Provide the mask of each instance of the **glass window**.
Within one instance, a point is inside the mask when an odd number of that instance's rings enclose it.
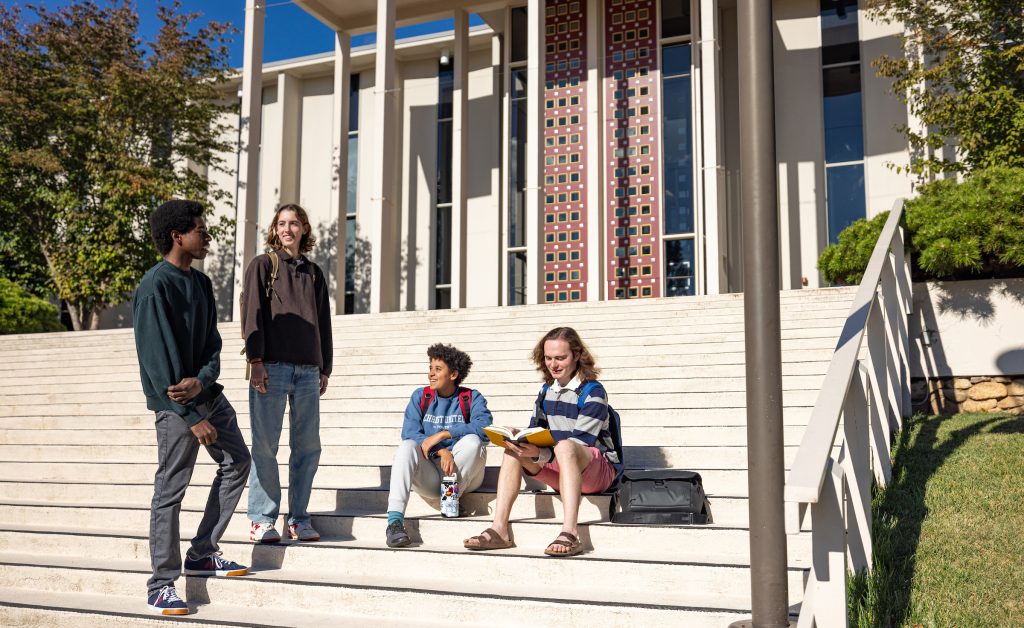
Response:
[[[694,275],[694,240],[685,239],[665,241],[665,296],[686,296],[695,294]]]
[[[831,163],[861,160],[864,156],[862,124],[862,105],[859,64],[827,68],[823,69],[824,120],[826,163]]]
[[[666,76],[663,80],[663,155],[665,218],[665,234],[693,233],[694,229],[694,213],[691,84],[690,69],[691,51],[689,43],[663,47],[663,57],[666,61]],[[669,63],[677,74],[673,76],[668,75]]]
[[[511,51],[510,62],[527,61],[527,11],[526,7],[517,7],[511,9]]]
[[[824,65],[856,61],[860,59],[859,50],[857,0],[821,0],[822,61]]]
[[[829,242],[835,244],[838,240],[838,234],[855,220],[866,217],[864,174],[864,164],[853,164],[841,166],[826,167],[826,184]]]
[[[344,313],[349,314],[354,313],[355,271],[356,223],[356,215],[350,214],[346,220],[346,245],[345,306]]]
[[[690,24],[690,0],[662,0],[661,7],[661,37],[665,38],[685,35],[689,35],[691,31]]]
[[[358,131],[359,109],[359,96],[360,76],[358,73],[350,74],[349,115],[349,132]]]

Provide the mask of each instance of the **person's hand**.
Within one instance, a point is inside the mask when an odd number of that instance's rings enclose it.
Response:
[[[179,383],[169,386],[166,391],[169,398],[176,403],[183,404],[194,398],[202,392],[203,388],[202,382],[196,378],[192,377],[187,377],[182,379]]]
[[[320,376],[320,388],[319,392],[320,396],[323,396],[327,389],[328,385],[328,381],[329,377],[321,373]]]
[[[505,446],[520,458],[524,458],[533,459],[539,457],[539,447],[527,442],[518,442],[505,439]]]
[[[266,369],[262,361],[251,363],[250,376],[250,384],[258,393],[266,393],[269,379]]]
[[[215,442],[218,438],[218,434],[215,428],[210,423],[208,419],[204,419],[190,428],[192,432],[197,438],[200,444],[201,445],[206,446]]]
[[[440,458],[440,466],[445,476],[452,476],[456,474],[456,466],[453,455],[449,449],[442,449],[438,451]]]
[[[429,459],[431,449],[445,439],[451,438],[451,433],[447,430],[443,430],[426,438],[421,445],[421,449],[424,459]]]

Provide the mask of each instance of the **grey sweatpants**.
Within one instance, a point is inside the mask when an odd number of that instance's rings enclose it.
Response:
[[[390,488],[387,511],[405,513],[412,489],[429,500],[439,500],[441,483],[443,475],[438,460],[424,460],[418,443],[413,440],[403,440],[396,453],[391,471]],[[483,481],[486,461],[485,444],[473,433],[459,439],[451,450],[456,464],[460,495],[476,490]]]
[[[181,573],[179,518],[182,500],[191,478],[200,445],[186,421],[175,412],[161,411],[156,413],[155,423],[158,449],[158,466],[155,476],[151,515],[149,541],[153,574],[147,583],[149,595],[159,590],[164,586],[172,585]],[[237,423],[236,413],[224,395],[220,394],[208,403],[198,405],[197,409],[218,432],[217,441],[205,447],[218,466],[203,517],[188,552],[192,558],[201,558],[218,551],[218,542],[225,531],[248,478],[251,458]]]

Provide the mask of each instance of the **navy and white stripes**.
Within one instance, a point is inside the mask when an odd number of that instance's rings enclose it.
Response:
[[[619,463],[610,431],[607,393],[601,384],[594,386],[580,408],[578,391],[583,383],[574,377],[564,388],[556,381],[548,388],[542,404],[535,404],[530,426],[546,427],[552,432],[555,442],[570,439],[588,447],[597,447],[613,465]],[[542,449],[537,461],[542,465],[554,459],[552,450]]]

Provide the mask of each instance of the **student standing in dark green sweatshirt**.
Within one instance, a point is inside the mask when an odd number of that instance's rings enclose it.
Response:
[[[216,311],[211,281],[205,274],[190,267],[193,260],[206,258],[211,240],[203,215],[203,207],[195,201],[173,200],[160,205],[150,216],[153,242],[163,258],[145,274],[133,299],[134,330],[142,384],[149,409],[155,412],[158,461],[151,511],[149,541],[153,574],[148,583],[148,606],[152,612],[165,615],[188,614],[188,606],[177,595],[174,584],[182,569],[180,550],[179,517],[181,502],[192,475],[200,444],[218,464],[203,518],[184,560],[184,574],[206,576],[246,576],[248,568],[220,557],[218,545],[244,489],[250,465],[250,456],[237,423],[236,415],[217,382],[220,370],[221,339],[216,326]]]

